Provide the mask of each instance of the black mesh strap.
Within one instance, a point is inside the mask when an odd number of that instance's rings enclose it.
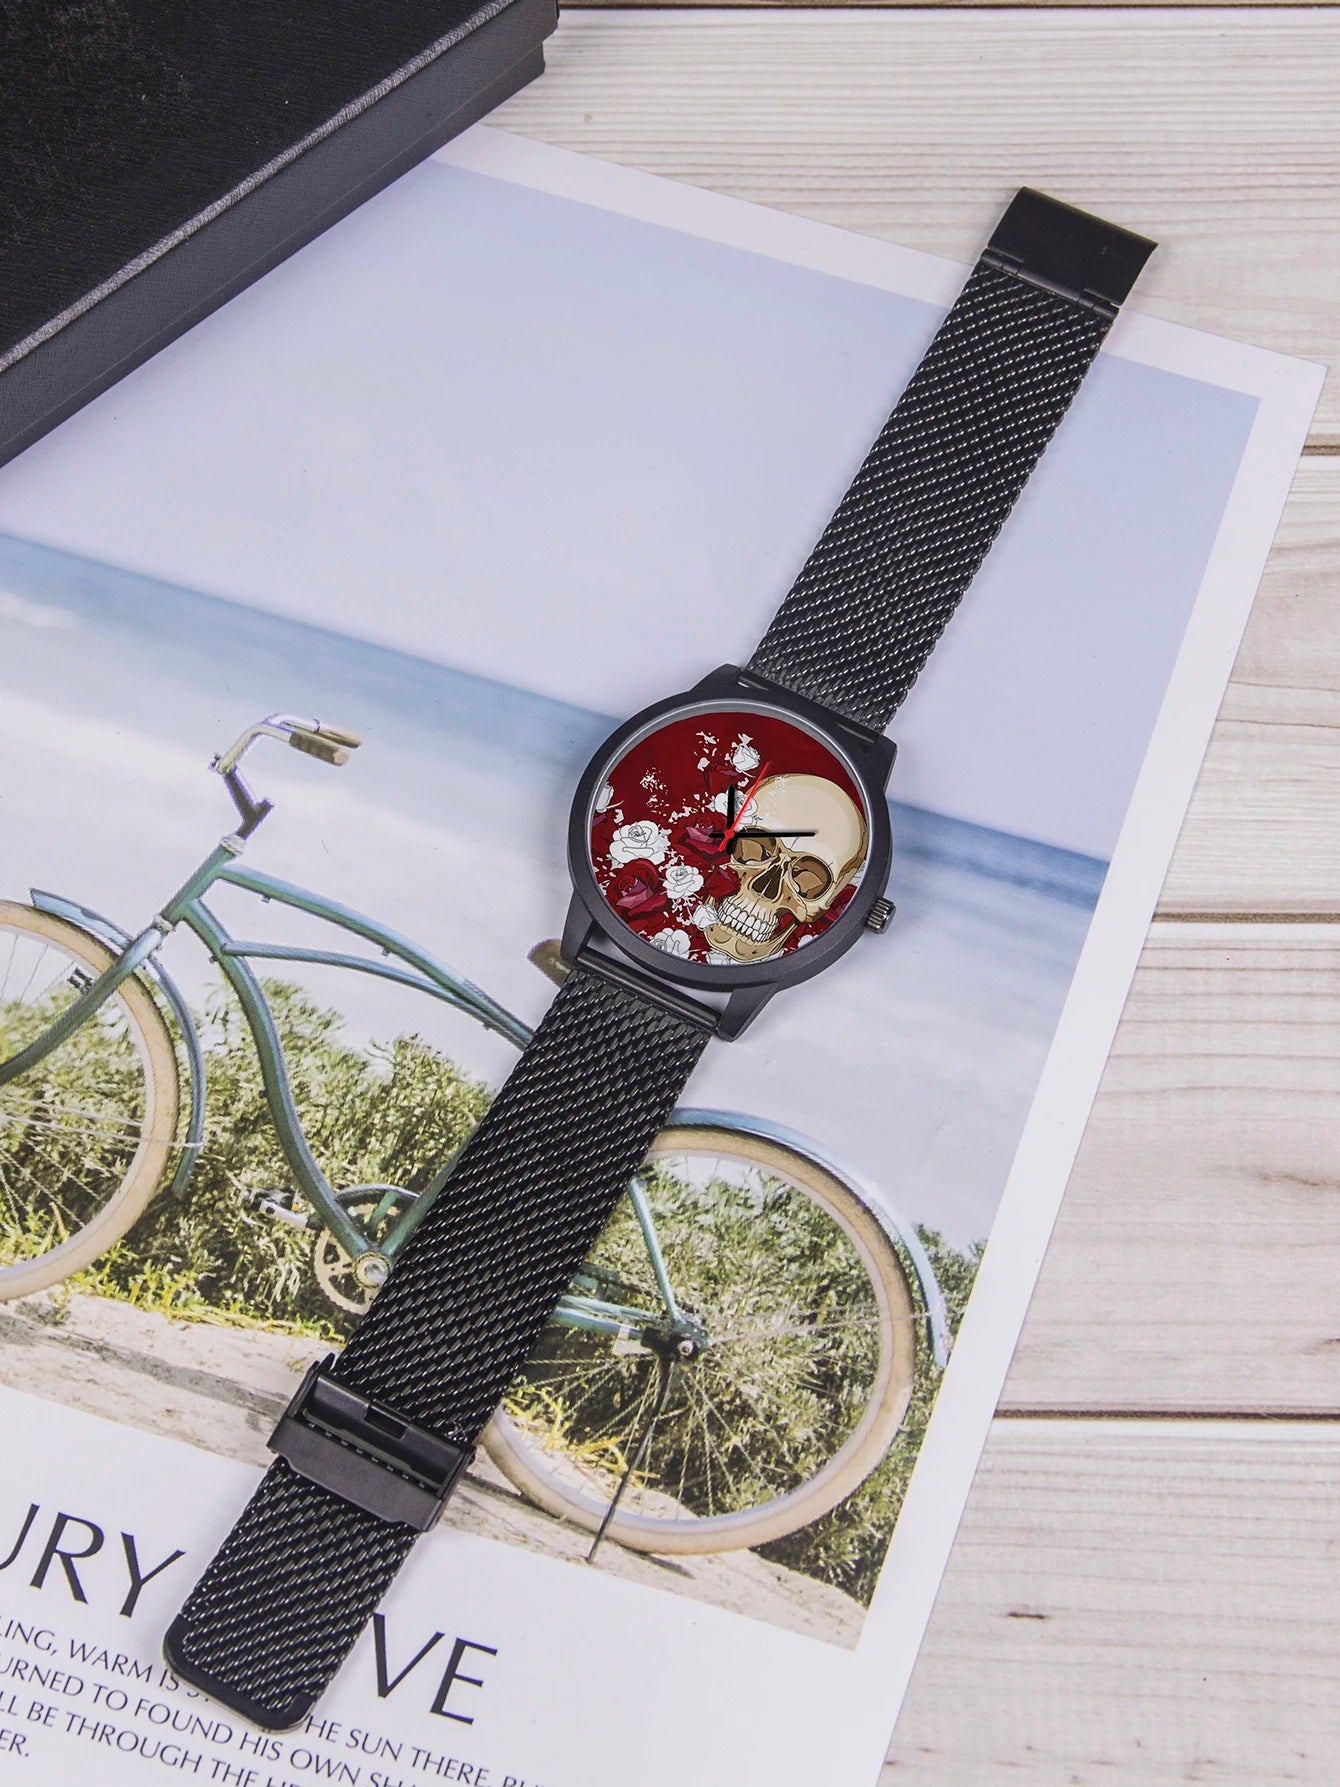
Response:
[[[911,687],[1063,416],[1154,244],[1036,193],[1023,190],[1013,202],[752,658],[749,670],[882,732]]]
[[[332,1378],[448,1441],[469,1449],[496,1407],[679,1095],[710,1033],[710,1021],[673,1011],[579,966],[569,977],[444,1188],[398,1259],[387,1283],[331,1373]],[[295,1471],[282,1457],[270,1470],[168,1633],[167,1658],[180,1675],[258,1723],[280,1730],[299,1722],[332,1678],[419,1535],[413,1527],[381,1518]]]
[[[681,1091],[713,1024],[696,1006],[654,1003],[592,966],[574,971],[339,1362],[307,1382],[274,1440],[281,1454],[167,1635],[167,1658],[180,1675],[256,1722],[277,1729],[298,1723],[328,1684],[439,1503]],[[1070,400],[1152,245],[1033,194],[1020,193],[749,666],[871,727],[882,728],[911,684]]]

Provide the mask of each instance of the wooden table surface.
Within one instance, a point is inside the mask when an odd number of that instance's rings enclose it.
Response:
[[[1144,1786],[1340,1783],[1340,1189],[1336,1166],[1340,1025],[1340,375],[1330,378],[1208,754],[894,1741],[884,1783]],[[1150,313],[1333,363],[1340,324],[1340,12],[1325,6],[941,8],[597,8],[564,13],[546,75],[498,115],[507,129],[970,262],[1013,186],[1032,183],[1161,239],[1136,301]]]

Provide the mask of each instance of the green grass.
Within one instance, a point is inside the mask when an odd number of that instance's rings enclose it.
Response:
[[[183,1200],[160,1197],[122,1242],[81,1278],[98,1293],[191,1319],[219,1319],[341,1340],[353,1323],[328,1303],[310,1271],[311,1234],[276,1221],[256,1207],[261,1196],[289,1191],[290,1177],[270,1116],[255,1050],[240,1012],[221,995],[202,1016],[210,1121],[205,1144]],[[270,981],[265,987],[280,1030],[297,1103],[313,1153],[336,1186],[391,1180],[418,1191],[427,1185],[445,1157],[471,1134],[489,1105],[488,1091],[415,1036],[361,1050],[341,1040],[341,1018],[291,985]]]
[[[941,1377],[924,1340],[919,1349],[912,1397],[902,1427],[883,1461],[857,1490],[824,1518],[759,1550],[766,1558],[843,1590],[864,1605],[868,1605],[927,1429]],[[951,1333],[956,1333],[983,1254],[978,1245],[963,1253],[951,1248],[937,1233],[921,1227],[917,1233],[928,1251],[946,1301]]]
[[[688,1389],[657,1431],[656,1469],[685,1505],[701,1513],[779,1494],[816,1471],[860,1416],[863,1376],[872,1369],[871,1330],[833,1319],[869,1295],[860,1260],[843,1233],[774,1175],[690,1187],[662,1166],[648,1174],[648,1189],[673,1279],[712,1332],[725,1335],[754,1323],[758,1338],[724,1348],[683,1377]],[[288,1191],[288,1170],[275,1134],[252,1040],[239,1010],[221,994],[199,1017],[206,1059],[210,1129],[185,1198],[159,1197],[121,1242],[61,1288],[120,1300],[167,1317],[343,1341],[355,1322],[327,1302],[311,1272],[312,1235],[261,1213],[258,1198]],[[341,1018],[292,985],[270,981],[265,988],[279,1027],[296,1101],[313,1152],[335,1186],[390,1182],[420,1191],[477,1126],[489,1104],[489,1090],[415,1036],[355,1049],[342,1037]],[[553,1330],[510,1403],[519,1414],[558,1437],[574,1459],[617,1475],[636,1447],[637,1428],[627,1418],[629,1403],[656,1381],[645,1358],[612,1363],[608,1343]],[[868,1603],[928,1422],[939,1378],[923,1336],[910,1412],[886,1459],[858,1490],[828,1516],[763,1549],[764,1556]],[[595,1253],[615,1297],[656,1305],[644,1247],[625,1204]],[[77,1107],[90,1082],[91,1049],[112,1046],[90,1026],[43,1070],[55,1092]],[[977,1270],[979,1249],[963,1255],[922,1231],[956,1327]],[[577,1383],[587,1347],[595,1393]]]

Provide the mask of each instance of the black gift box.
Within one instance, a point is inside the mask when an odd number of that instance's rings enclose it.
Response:
[[[213,0],[0,0],[0,464],[541,72],[543,39],[555,28],[555,0]]]

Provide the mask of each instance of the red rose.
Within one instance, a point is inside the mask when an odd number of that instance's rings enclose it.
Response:
[[[696,857],[718,859],[725,857],[729,850],[729,842],[725,837],[725,825],[721,815],[711,812],[697,816],[685,824],[674,837],[675,847]]]
[[[703,885],[699,897],[720,899],[738,891],[740,884],[738,872],[731,857],[727,857],[715,863],[710,862],[703,865]]]
[[[647,859],[635,859],[617,870],[611,878],[606,890],[609,901],[624,919],[647,917],[665,910],[667,902],[663,884],[657,867]]]

